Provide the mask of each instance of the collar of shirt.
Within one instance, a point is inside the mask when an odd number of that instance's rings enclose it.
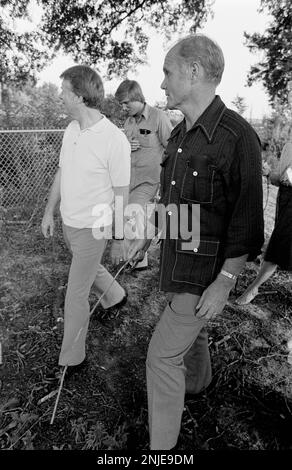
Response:
[[[197,120],[194,124],[190,130],[193,130],[199,127],[203,130],[209,142],[211,142],[215,131],[223,115],[226,108],[220,97],[216,95],[211,103]],[[183,131],[185,132],[186,126],[185,117],[174,129],[171,134],[171,139],[179,133]]]
[[[134,115],[130,120],[138,124],[142,119],[143,118],[148,121],[150,110],[149,106],[146,102],[142,111],[142,113],[138,116],[137,120]]]
[[[107,119],[102,113],[101,117],[102,115],[101,119],[91,126],[87,127],[88,128],[81,129],[79,121],[75,120],[75,125],[77,131],[78,129],[78,132],[82,133],[86,131],[90,131],[93,132],[98,133],[102,132],[107,123]]]
[[[141,114],[141,116],[142,116],[147,120],[149,117],[149,105],[146,103],[145,102],[144,108]]]

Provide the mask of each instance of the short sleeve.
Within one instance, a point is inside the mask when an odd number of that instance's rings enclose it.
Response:
[[[63,167],[62,166],[64,155],[64,151],[63,142],[62,140],[62,144],[59,156],[59,167]]]
[[[59,157],[59,167],[62,167],[64,159],[65,151],[65,141],[67,140],[70,129],[72,125],[72,123],[70,123],[65,130],[63,135],[61,147]]]
[[[110,147],[110,152],[108,162],[109,173],[112,183],[114,187],[128,186],[130,183],[131,159],[131,148],[129,143],[126,137],[123,133],[119,131],[113,138]]]
[[[160,110],[158,116],[158,133],[159,139],[164,148],[166,148],[168,141],[169,138],[172,131],[173,127],[169,118],[167,114],[164,112]]]

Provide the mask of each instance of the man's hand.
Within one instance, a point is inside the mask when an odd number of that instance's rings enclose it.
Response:
[[[221,313],[228,300],[229,294],[231,290],[234,285],[234,281],[227,279],[221,279],[221,277],[217,277],[215,281],[204,291],[196,308],[195,316],[198,318],[210,319]]]
[[[148,249],[151,243],[151,239],[137,239],[131,240],[125,239],[125,246],[126,258],[129,260],[134,261],[132,262],[141,261],[144,257],[145,253]]]
[[[126,259],[125,253],[124,242],[123,240],[112,240],[110,251],[110,255],[111,261],[113,265],[118,265]]]
[[[138,140],[134,138],[130,141],[131,149],[132,152],[138,150],[140,148],[140,144]]]
[[[271,172],[271,168],[269,164],[265,161],[264,161],[262,165],[262,172],[263,176],[269,176],[270,172]]]
[[[52,213],[46,213],[45,211],[45,213],[42,220],[41,227],[42,232],[45,238],[49,238],[49,236],[53,236],[54,230],[54,218]]]
[[[271,183],[276,186],[279,186],[280,182],[280,177],[278,172],[277,169],[276,170],[272,170],[270,173],[269,178]]]

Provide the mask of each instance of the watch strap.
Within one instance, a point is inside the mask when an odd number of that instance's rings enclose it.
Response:
[[[226,277],[230,279],[235,281],[237,280],[237,276],[223,269],[221,269],[220,273]]]

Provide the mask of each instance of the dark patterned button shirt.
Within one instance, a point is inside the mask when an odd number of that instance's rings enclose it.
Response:
[[[261,150],[259,138],[252,127],[239,115],[225,106],[218,95],[187,133],[185,120],[178,124],[171,133],[162,164],[161,179],[161,203],[164,210],[164,238],[161,245],[160,289],[169,292],[187,292],[200,295],[216,277],[225,259],[239,257],[248,253],[248,260],[252,260],[260,253],[264,237]]]

